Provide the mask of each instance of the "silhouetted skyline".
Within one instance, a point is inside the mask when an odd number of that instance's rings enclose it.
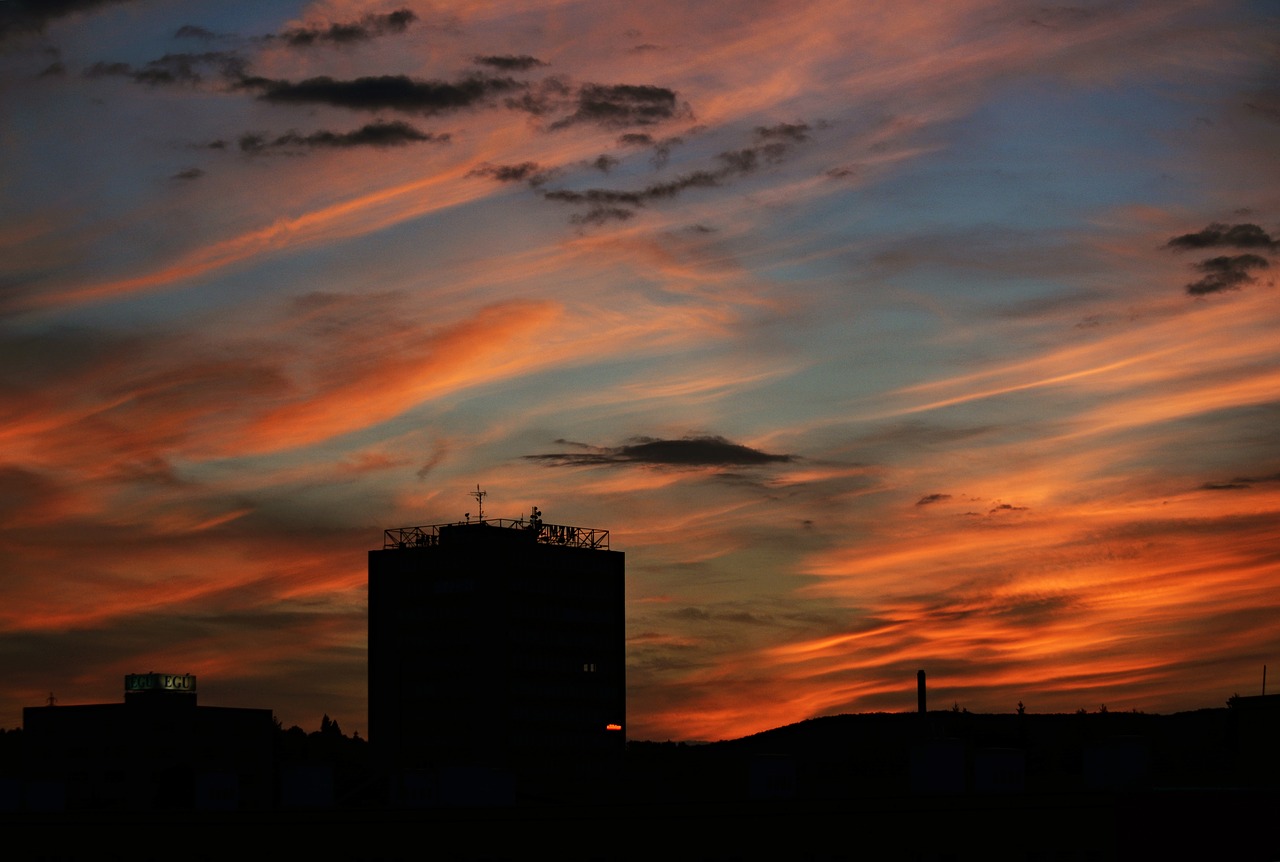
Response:
[[[327,714],[367,734],[365,558],[388,525],[459,521],[478,482],[492,516],[523,518],[535,502],[558,524],[606,524],[627,556],[627,735],[639,739],[723,739],[828,714],[913,710],[915,670],[928,668],[931,703],[985,712],[1180,711],[1255,692],[1261,666],[1280,655],[1280,463],[1277,446],[1280,97],[1273,86],[1279,25],[1271,2],[1046,5],[985,0],[943,4],[420,2],[266,0],[249,4],[131,0],[42,4],[6,1],[0,16],[0,728],[53,693],[64,703],[108,703],[121,676],[160,665],[199,675],[212,702],[275,710],[287,727]]]

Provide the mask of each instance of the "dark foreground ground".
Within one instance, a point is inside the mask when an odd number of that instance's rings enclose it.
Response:
[[[203,814],[198,813],[1,815],[6,859],[403,859],[727,860],[768,859],[823,860],[1049,860],[1280,859],[1280,792],[1256,789],[1170,789],[1114,793],[859,797],[845,799],[718,803],[589,804],[411,811],[348,811]]]
[[[17,734],[7,734],[11,776],[0,775],[0,833],[0,860],[82,859],[299,860],[353,859],[572,860],[1249,860],[1280,862],[1280,697],[1239,699],[1233,707],[1174,714],[972,715],[962,712],[853,715],[814,719],[745,738],[704,745],[636,742],[606,771],[573,780],[562,766],[515,776],[494,770],[382,773],[371,765],[366,743],[336,733],[278,732],[273,756],[250,776],[271,793],[238,796],[243,811],[210,811],[198,802],[198,780],[176,781],[168,771],[153,785],[115,781],[146,773],[153,751],[138,764],[113,761],[114,740],[99,757],[50,762]],[[141,797],[106,791],[121,787],[147,790]]]

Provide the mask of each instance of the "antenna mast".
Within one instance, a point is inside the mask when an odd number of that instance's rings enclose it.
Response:
[[[483,498],[487,496],[487,492],[482,490],[477,483],[476,490],[473,492],[469,492],[469,496],[473,497],[477,500],[478,508],[478,520],[483,523],[484,519],[483,512]]]

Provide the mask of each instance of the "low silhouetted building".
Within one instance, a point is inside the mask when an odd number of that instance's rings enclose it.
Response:
[[[23,712],[26,808],[37,810],[150,809],[257,810],[272,808],[275,802],[274,741],[275,726],[271,710],[198,706],[195,675],[147,673],[126,675],[123,703],[26,707]]]

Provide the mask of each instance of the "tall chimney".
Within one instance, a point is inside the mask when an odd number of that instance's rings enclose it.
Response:
[[[926,714],[926,672],[922,669],[917,671],[918,705],[918,712],[922,715]]]

